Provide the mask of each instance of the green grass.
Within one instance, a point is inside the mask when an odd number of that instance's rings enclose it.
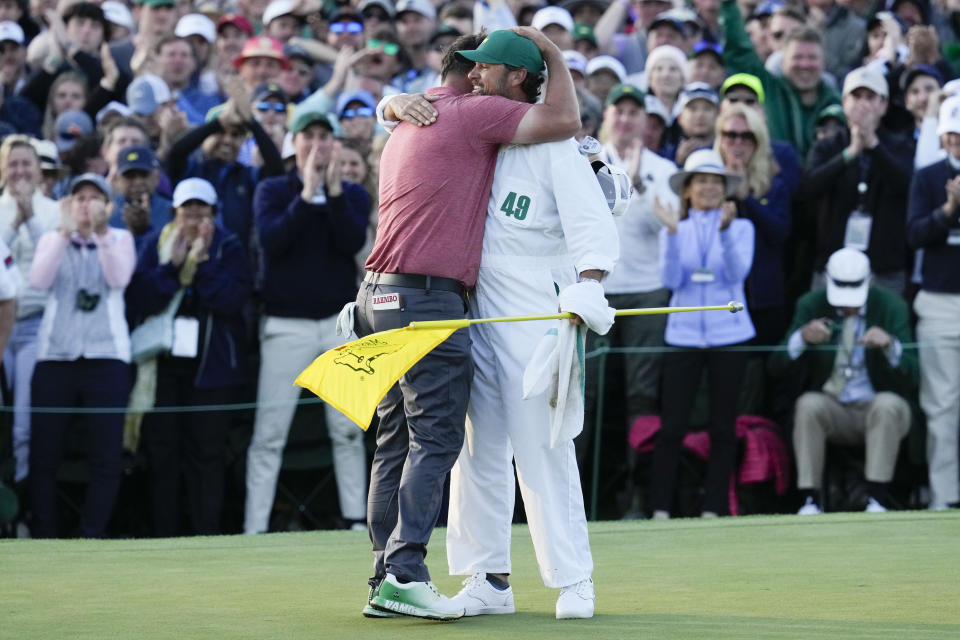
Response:
[[[35,639],[178,638],[494,638],[839,638],[960,638],[960,513],[899,512],[881,515],[843,514],[804,518],[792,516],[634,522],[591,523],[591,541],[596,565],[597,617],[588,621],[557,621],[552,614],[557,591],[545,588],[540,580],[526,527],[515,526],[513,554],[517,615],[470,618],[446,624],[411,619],[369,620],[361,616],[371,558],[366,534],[346,531],[163,540],[83,541],[0,541],[0,638]],[[461,580],[447,575],[442,530],[436,531],[428,559],[441,592],[453,595]]]

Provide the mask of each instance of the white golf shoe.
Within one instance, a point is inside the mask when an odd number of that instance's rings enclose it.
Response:
[[[589,578],[575,584],[563,587],[556,603],[556,619],[563,619],[592,618],[594,613],[595,599],[593,580]]]
[[[515,612],[514,598],[512,586],[502,590],[495,587],[488,581],[484,572],[478,572],[463,581],[463,588],[454,596],[450,598],[451,605],[458,608],[463,607],[465,616],[472,616],[494,614],[511,614]]]
[[[807,515],[821,515],[823,512],[819,505],[815,502],[813,498],[808,496],[803,506],[798,510],[797,514],[802,516]]]

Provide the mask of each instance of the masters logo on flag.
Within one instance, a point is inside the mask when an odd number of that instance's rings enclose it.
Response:
[[[465,323],[435,328],[417,328],[407,327],[376,333],[333,349],[321,355],[297,377],[295,384],[308,389],[353,420],[363,430],[367,429],[379,402],[394,384],[420,359]]]

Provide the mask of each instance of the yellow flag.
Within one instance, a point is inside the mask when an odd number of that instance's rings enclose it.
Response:
[[[362,429],[366,430],[380,401],[394,384],[418,361],[460,327],[463,323],[452,326],[416,329],[408,327],[379,332],[330,350],[316,358],[295,380],[295,384],[308,389],[351,419]]]

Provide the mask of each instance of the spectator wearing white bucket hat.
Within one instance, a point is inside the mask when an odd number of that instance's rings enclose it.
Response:
[[[711,421],[710,428],[711,448],[704,483],[705,494],[701,510],[703,517],[728,514],[727,494],[736,457],[735,419],[737,402],[748,353],[728,348],[743,344],[756,334],[747,310],[738,313],[698,312],[671,315],[666,322],[665,343],[678,349],[664,356],[661,402],[662,427],[654,454],[651,486],[653,517],[668,518],[672,509],[682,443],[697,392],[700,375],[706,370]],[[691,153],[682,169],[669,178],[670,186],[681,199],[680,211],[654,198],[653,210],[665,227],[660,231],[660,268],[663,285],[673,291],[669,306],[719,305],[745,300],[744,284],[752,266],[755,238],[754,224],[738,216],[734,197],[741,178],[726,171],[719,153],[709,148]]]

